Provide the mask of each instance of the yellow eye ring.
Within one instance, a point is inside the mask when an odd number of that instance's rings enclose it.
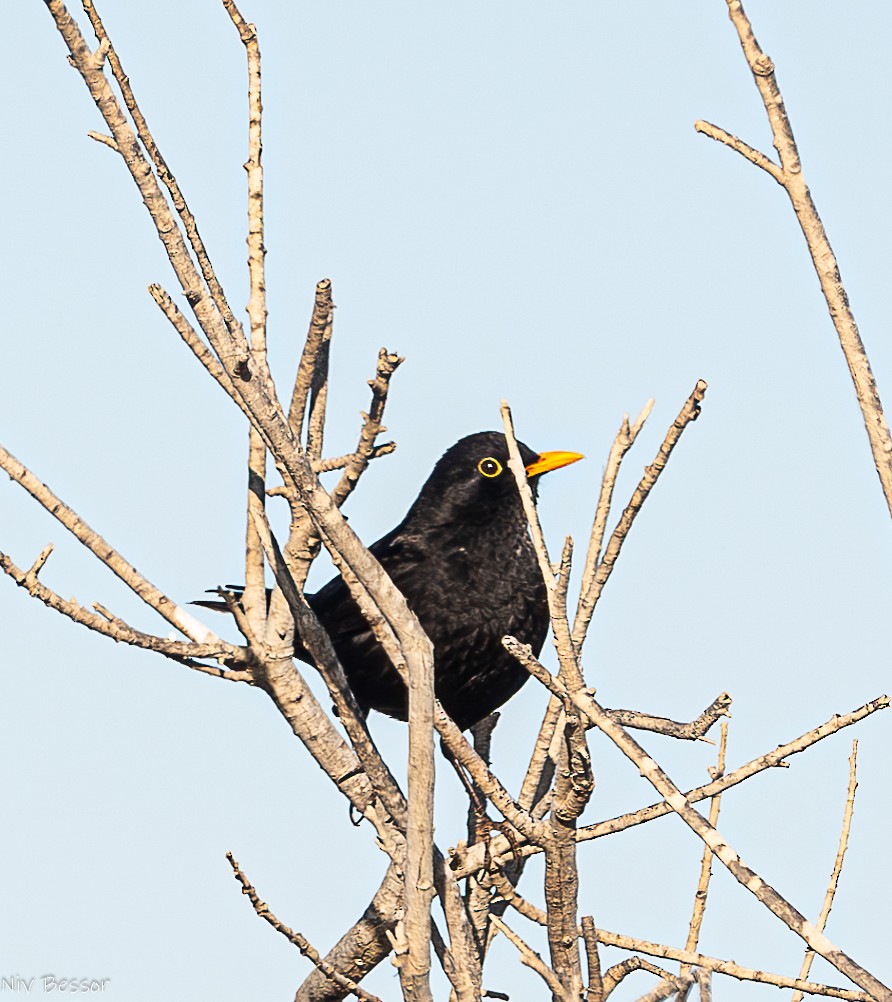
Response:
[[[494,478],[500,475],[503,469],[501,463],[492,457],[486,457],[479,462],[477,466],[478,471],[484,476],[488,478]]]

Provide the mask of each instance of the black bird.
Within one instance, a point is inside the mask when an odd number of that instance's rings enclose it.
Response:
[[[546,593],[513,475],[508,468],[508,450],[504,434],[483,431],[461,439],[442,456],[400,525],[369,547],[404,596],[434,646],[435,694],[461,730],[468,728],[505,703],[525,682],[529,675],[502,646],[501,639],[508,633],[540,653],[550,623]],[[307,599],[331,639],[359,705],[405,720],[407,715],[407,689],[373,634],[340,575]],[[535,452],[520,442],[518,446],[535,496],[540,475],[583,458],[577,452]],[[296,647],[295,656],[311,662],[305,649]]]
[[[530,676],[500,643],[506,633],[529,645],[538,656],[550,625],[546,593],[513,474],[508,468],[508,450],[504,433],[480,432],[463,438],[443,454],[401,524],[369,547],[405,598],[434,646],[435,694],[461,730],[472,726],[509,700]],[[404,720],[407,716],[407,689],[358,608],[340,575],[306,599],[328,633],[359,705]],[[540,475],[583,458],[574,452],[536,452],[518,442],[520,454],[535,498]],[[311,664],[310,654],[297,642],[294,656]]]

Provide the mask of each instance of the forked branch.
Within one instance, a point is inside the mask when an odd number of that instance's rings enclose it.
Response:
[[[786,191],[801,228],[849,369],[868,435],[875,465],[889,509],[892,514],[892,436],[885,418],[876,383],[841,277],[837,261],[807,184],[792,127],[777,80],[773,61],[759,46],[741,0],[726,0],[729,16],[737,32],[744,55],[765,108],[779,160],[779,165],[725,130],[708,122],[697,121],[694,126],[697,131],[728,146],[771,175]]]

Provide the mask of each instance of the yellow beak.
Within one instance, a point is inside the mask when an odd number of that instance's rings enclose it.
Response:
[[[541,453],[535,461],[525,467],[525,471],[528,478],[538,476],[550,471],[569,465],[584,458],[582,454],[566,451],[550,451]]]

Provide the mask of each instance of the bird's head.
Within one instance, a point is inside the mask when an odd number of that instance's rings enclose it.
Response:
[[[502,432],[478,432],[462,439],[445,452],[422,489],[413,511],[417,514],[423,513],[432,521],[450,522],[459,519],[472,522],[486,522],[502,511],[520,511],[520,501],[514,477],[508,465],[509,458],[506,438]],[[575,462],[583,457],[579,453],[562,451],[538,453],[518,441],[519,452],[535,497],[539,479],[543,474]]]

